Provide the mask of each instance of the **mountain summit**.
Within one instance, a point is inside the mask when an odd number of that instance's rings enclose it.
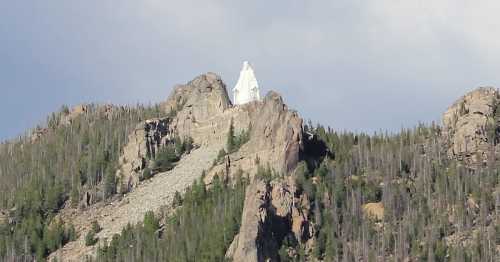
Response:
[[[318,125],[306,124],[296,111],[289,109],[280,95],[272,91],[260,100],[257,83],[250,66],[245,63],[236,90],[247,93],[232,104],[225,84],[217,73],[202,74],[185,84],[176,86],[166,101],[151,107],[134,107],[92,104],[62,109],[49,117],[46,126],[36,128],[30,136],[0,144],[0,260],[11,261],[224,261],[428,261],[496,261],[500,256],[500,194],[498,165],[499,117],[499,92],[492,88],[479,88],[463,96],[444,113],[442,125],[422,125],[390,135],[341,132]]]

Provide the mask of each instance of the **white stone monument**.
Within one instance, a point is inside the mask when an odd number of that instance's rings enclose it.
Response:
[[[245,104],[251,102],[260,100],[260,93],[258,84],[253,70],[249,63],[245,61],[239,77],[237,84],[233,90],[234,94],[234,105],[240,105]]]

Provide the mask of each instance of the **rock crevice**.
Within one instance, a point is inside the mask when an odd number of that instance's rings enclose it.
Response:
[[[310,204],[307,195],[303,194],[298,194],[293,178],[289,175],[288,177],[277,179],[269,183],[258,180],[254,181],[247,189],[240,231],[227,251],[226,256],[234,261],[279,261],[278,251],[286,237],[294,242],[305,244],[306,248],[312,248],[315,239],[314,224],[307,218],[310,211]]]

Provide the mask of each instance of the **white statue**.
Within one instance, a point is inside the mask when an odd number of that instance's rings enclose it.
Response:
[[[260,93],[258,83],[255,77],[254,71],[250,65],[247,61],[245,61],[239,77],[237,84],[233,90],[234,94],[234,105],[240,105],[254,101],[260,100]]]

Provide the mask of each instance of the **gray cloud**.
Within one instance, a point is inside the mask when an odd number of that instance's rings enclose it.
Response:
[[[173,1],[145,0],[95,1],[11,1],[0,7],[0,139],[12,137],[42,120],[50,112],[58,109],[60,105],[94,101],[119,103],[156,102],[166,98],[174,84],[186,82],[198,74],[208,71],[220,73],[229,86],[234,85],[243,60],[250,60],[256,69],[257,77],[265,92],[271,89],[279,91],[291,107],[299,110],[303,116],[341,130],[345,129],[362,131],[397,130],[402,126],[410,127],[421,121],[439,120],[440,115],[451,102],[470,89],[482,85],[500,86],[500,21],[495,12],[500,6],[496,1],[390,1],[244,1]]]

